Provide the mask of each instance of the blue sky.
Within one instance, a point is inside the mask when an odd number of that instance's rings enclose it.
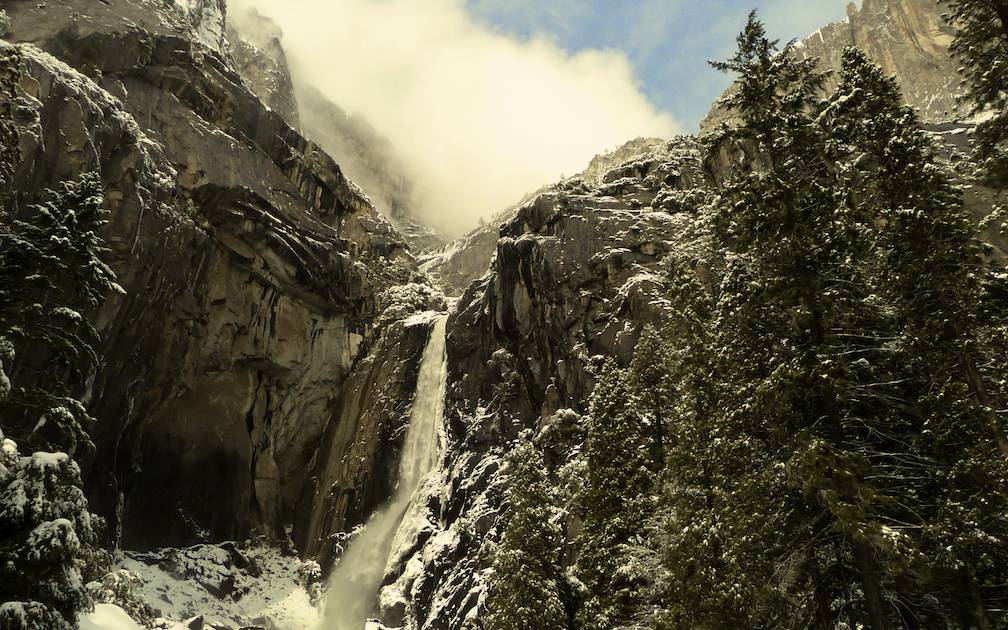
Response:
[[[727,58],[734,48],[734,36],[744,25],[748,12],[754,8],[758,10],[770,33],[784,41],[809,34],[821,26],[846,17],[846,0],[467,0],[469,11],[499,31],[522,38],[544,35],[572,54],[585,49],[618,49],[632,61],[644,92],[657,107],[671,112],[687,131],[694,130],[711,103],[730,82],[729,78],[716,72],[707,65],[707,60]]]

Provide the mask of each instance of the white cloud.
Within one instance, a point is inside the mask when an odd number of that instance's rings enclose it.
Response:
[[[472,227],[480,217],[490,217],[537,187],[582,170],[594,154],[641,135],[671,136],[678,128],[670,115],[657,110],[640,91],[632,66],[622,52],[590,50],[571,55],[543,37],[517,41],[470,17],[462,0],[232,0],[232,4],[250,4],[274,20],[284,31],[284,43],[297,81],[313,84],[350,113],[360,113],[393,142],[417,180],[423,213],[434,223],[453,231]]]

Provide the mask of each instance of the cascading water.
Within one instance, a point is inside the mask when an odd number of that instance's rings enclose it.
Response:
[[[436,322],[420,363],[417,385],[399,469],[399,478],[395,492],[387,504],[377,511],[360,534],[352,540],[330,576],[326,600],[324,620],[321,630],[363,630],[374,605],[396,531],[421,480],[433,468],[437,455],[437,432],[443,417],[447,367],[445,352],[446,317],[442,316]]]

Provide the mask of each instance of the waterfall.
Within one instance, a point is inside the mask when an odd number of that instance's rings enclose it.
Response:
[[[421,360],[416,389],[400,463],[398,484],[391,500],[375,513],[362,532],[351,541],[329,579],[322,630],[363,630],[375,603],[396,531],[421,480],[433,468],[437,454],[437,432],[443,417],[447,367],[445,355],[446,316],[437,319]]]

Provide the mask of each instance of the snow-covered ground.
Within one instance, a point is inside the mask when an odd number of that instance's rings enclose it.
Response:
[[[94,612],[84,616],[80,620],[80,630],[143,630],[122,608],[113,604],[96,604]]]
[[[187,628],[191,619],[202,617],[206,629],[260,627],[270,630],[313,630],[318,627],[321,617],[317,598],[309,595],[310,586],[306,587],[304,577],[313,567],[272,547],[260,546],[241,547],[233,544],[201,545],[185,549],[167,549],[152,553],[128,553],[118,561],[118,567],[139,575],[145,582],[135,592],[136,596],[154,608],[156,613],[153,628]],[[97,604],[95,612],[81,618],[82,630],[137,630],[142,627],[131,619],[120,607],[109,604]]]

